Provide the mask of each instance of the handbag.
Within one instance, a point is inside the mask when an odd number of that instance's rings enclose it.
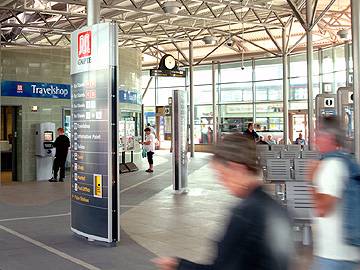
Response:
[[[142,151],[142,158],[146,158],[147,156],[147,152],[145,148],[143,146]]]

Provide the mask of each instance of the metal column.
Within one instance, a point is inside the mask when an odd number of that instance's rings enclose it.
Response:
[[[350,84],[350,53],[350,48],[349,41],[346,41],[344,46],[345,56],[346,73],[346,86],[347,88]]]
[[[314,123],[313,118],[314,114],[313,101],[313,82],[312,78],[313,72],[313,53],[312,32],[311,28],[312,12],[312,2],[314,1],[307,0],[306,4],[307,24],[306,35],[307,33],[307,76],[308,98],[308,143],[310,151],[312,148],[312,142],[314,135]]]
[[[359,16],[360,12],[360,4],[359,0],[351,0],[352,26],[352,40],[353,62],[353,80],[354,102],[354,126],[355,132],[354,136],[355,144],[355,154],[358,161],[360,161],[360,138],[359,133],[360,109],[359,105],[360,105],[359,101],[360,95],[359,96],[360,78],[360,37],[359,33],[360,27],[360,20]]]
[[[256,89],[255,82],[256,78],[255,69],[255,61],[253,57],[252,59],[252,91],[253,113],[253,122],[255,125],[256,119]]]
[[[323,52],[322,48],[319,48],[318,53],[319,72],[319,85],[320,93],[324,93],[323,84]]]
[[[286,145],[288,144],[289,132],[289,121],[288,110],[289,90],[289,85],[288,81],[289,73],[289,68],[288,55],[286,49],[286,29],[285,27],[282,31],[282,35],[283,61],[283,119],[284,117],[283,126],[283,131],[284,129],[283,136],[284,144]]]
[[[87,25],[89,26],[99,23],[100,19],[100,0],[87,0]]]
[[[193,44],[191,40],[189,43],[189,67],[190,87],[190,117],[189,121],[190,125],[190,157],[194,157],[194,109],[194,89],[193,70]]]
[[[216,82],[216,64],[213,60],[212,65],[212,102],[213,120],[213,143],[216,143],[217,141],[217,107]]]

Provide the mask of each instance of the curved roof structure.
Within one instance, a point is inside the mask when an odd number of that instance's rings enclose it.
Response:
[[[193,43],[195,64],[205,63],[214,60],[224,61],[270,55],[279,55],[305,49],[306,43],[306,30],[312,29],[313,33],[313,43],[315,47],[324,47],[344,42],[337,33],[341,30],[351,32],[351,19],[350,0],[311,0],[311,13],[307,19],[306,10],[307,0],[164,0],[106,0],[100,0],[101,4],[101,21],[117,21],[119,29],[119,46],[138,48],[144,54],[143,61],[143,66],[153,66],[163,54],[168,53],[173,54],[183,66],[188,64],[189,46],[189,40]],[[86,0],[2,0],[0,5],[1,41],[3,46],[51,46],[68,47],[70,43],[70,33],[74,30],[86,25]],[[213,37],[214,43],[209,45],[205,44],[203,38],[209,36]],[[173,8],[172,14],[164,8],[164,4]],[[282,41],[283,35],[285,39],[285,48]]]

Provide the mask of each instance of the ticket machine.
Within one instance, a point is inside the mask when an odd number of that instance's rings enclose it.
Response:
[[[48,122],[44,123],[36,124],[35,129],[35,145],[36,151],[35,149],[36,163],[36,180],[38,181],[45,180],[49,180],[52,176],[52,172],[53,158],[55,154],[55,149],[53,149],[53,143],[56,136],[56,132],[55,123]]]
[[[315,99],[316,116],[317,124],[318,126],[318,122],[322,117],[333,116],[337,116],[338,112],[337,111],[337,98],[336,94],[326,93],[321,93],[323,94],[318,94]]]
[[[352,87],[341,87],[337,90],[338,106],[338,111],[340,122],[342,126],[346,133],[346,140],[344,143],[346,148],[352,152],[356,151],[355,150],[354,139],[354,108],[353,91]]]

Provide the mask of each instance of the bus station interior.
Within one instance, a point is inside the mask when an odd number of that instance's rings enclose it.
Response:
[[[338,115],[347,133],[347,141],[358,158],[360,153],[359,112],[357,101],[359,97],[359,21],[360,5],[356,0],[248,0],[233,1],[223,0],[119,0],[105,1],[89,0],[2,0],[0,4],[0,50],[1,110],[0,149],[1,153],[0,198],[0,270],[43,269],[156,269],[150,260],[157,256],[177,256],[200,262],[208,262],[214,253],[213,244],[220,236],[231,206],[236,200],[219,184],[209,161],[211,146],[225,135],[246,130],[248,123],[253,122],[258,133],[266,138],[270,134],[277,143],[271,149],[258,147],[259,162],[264,169],[263,177],[266,190],[291,209],[301,208],[294,229],[298,249],[294,269],[309,269],[312,259],[311,218],[311,203],[301,204],[294,198],[286,197],[286,191],[304,191],[306,162],[321,158],[312,145],[313,133],[319,117],[326,115]],[[120,220],[120,240],[117,246],[110,248],[77,238],[70,229],[73,164],[69,152],[65,183],[50,183],[39,178],[36,139],[37,125],[52,122],[56,128],[63,127],[67,136],[72,139],[72,106],[71,33],[88,25],[89,2],[100,4],[99,19],[101,23],[115,23],[118,31],[118,48],[117,93],[118,141],[123,144],[118,157],[119,164],[132,163],[139,170],[119,174]],[[187,94],[188,193],[179,195],[172,191],[172,104],[173,90],[184,90]],[[155,173],[146,174],[146,159],[141,158],[142,150],[143,130],[148,123],[154,128],[159,141],[155,157]],[[176,65],[187,74],[183,77],[151,76],[150,70],[158,69],[161,59],[170,53],[176,60]],[[301,148],[293,143],[301,132],[308,146]],[[51,94],[44,91],[45,87],[60,90]]]

